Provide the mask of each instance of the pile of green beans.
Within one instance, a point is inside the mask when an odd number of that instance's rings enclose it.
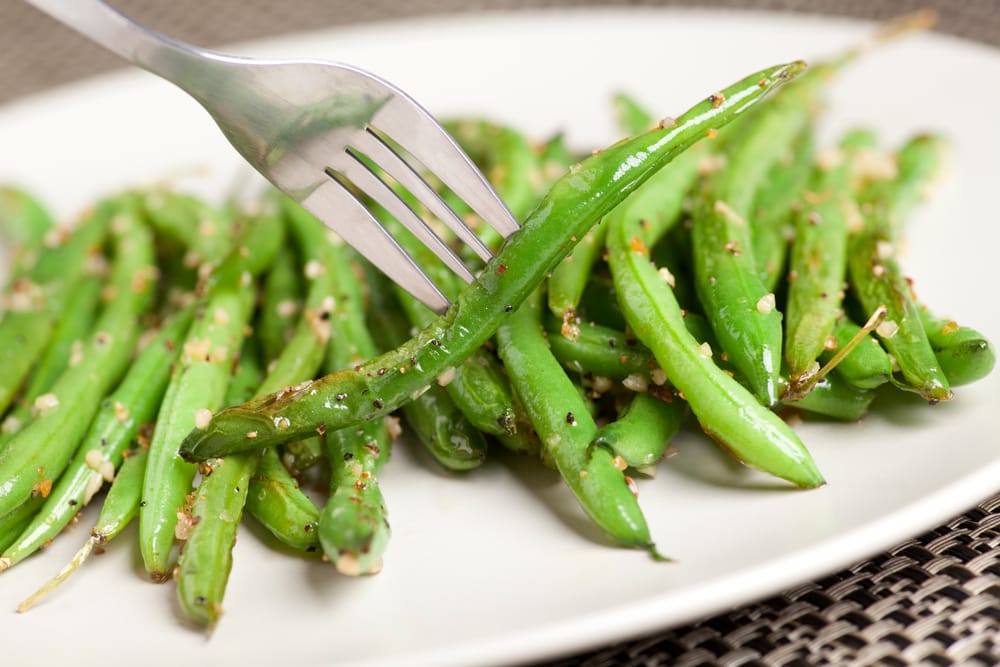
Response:
[[[0,385],[0,573],[48,545],[92,501],[102,504],[90,537],[70,564],[18,609],[30,608],[136,517],[142,563],[152,581],[176,580],[179,613],[194,626],[211,629],[220,618],[238,528],[243,521],[258,522],[283,552],[323,559],[344,576],[375,575],[391,545],[390,496],[378,482],[395,446],[424,447],[438,467],[473,476],[497,447],[554,469],[585,513],[613,543],[662,559],[638,501],[639,480],[654,475],[679,430],[697,428],[742,462],[805,490],[825,483],[822,474],[786,416],[792,412],[818,419],[858,420],[882,393],[903,390],[933,403],[953,398],[953,387],[980,379],[993,369],[995,349],[979,332],[941,317],[918,301],[896,255],[907,217],[937,170],[943,141],[925,134],[887,151],[869,131],[850,132],[834,147],[817,146],[815,129],[831,64],[808,71],[800,62],[765,69],[708,96],[678,118],[658,121],[628,94],[615,97],[624,140],[602,150],[575,156],[559,136],[540,141],[485,119],[456,119],[447,125],[522,222],[522,230],[504,241],[487,228],[477,230],[496,254],[470,286],[463,285],[386,215],[381,219],[454,303],[444,314],[433,313],[388,281],[294,202],[267,192],[256,206],[216,205],[170,190],[127,192],[103,200],[70,230],[58,233],[43,205],[16,187],[0,188],[0,231],[15,248],[0,329],[5,372]],[[416,200],[398,193],[420,215],[429,215]],[[443,188],[439,194],[466,214],[462,204]]]

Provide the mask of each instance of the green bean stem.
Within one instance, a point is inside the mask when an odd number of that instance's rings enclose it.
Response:
[[[892,374],[892,361],[876,338],[867,334],[835,367],[833,372],[842,378],[849,384],[860,389],[873,389],[888,382]],[[819,361],[825,365],[846,345],[859,335],[862,327],[847,317],[843,315],[835,322],[826,347],[819,357]]]
[[[97,520],[89,538],[66,566],[54,577],[18,605],[17,612],[24,613],[36,605],[40,600],[58,587],[83,564],[95,548],[102,546],[114,538],[128,525],[138,512],[142,486],[148,452],[142,448],[131,451],[125,459],[115,477]]]

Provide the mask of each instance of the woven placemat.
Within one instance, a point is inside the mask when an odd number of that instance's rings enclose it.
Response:
[[[828,577],[701,621],[580,655],[545,663],[547,667],[648,667],[717,665],[735,667],[818,665],[964,665],[990,667],[1000,664],[1000,498],[1000,494],[936,529]],[[1000,3],[996,0],[769,0],[711,0],[707,2],[647,1],[498,0],[474,2],[459,0],[370,0],[364,4],[335,0],[297,0],[287,3],[264,0],[211,0],[212,12],[204,12],[204,0],[114,0],[111,4],[151,27],[196,44],[209,46],[299,30],[436,13],[569,5],[697,5],[703,7],[751,7],[883,19],[930,5],[939,12],[938,30],[1000,47]],[[70,31],[42,18],[21,0],[0,0],[0,102],[120,66],[122,62]]]

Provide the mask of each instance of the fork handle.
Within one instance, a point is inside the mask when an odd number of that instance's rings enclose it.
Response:
[[[28,3],[132,63],[155,74],[179,84],[177,75],[196,67],[204,68],[205,58],[216,59],[213,53],[170,38],[149,29],[129,19],[101,0],[24,0]]]

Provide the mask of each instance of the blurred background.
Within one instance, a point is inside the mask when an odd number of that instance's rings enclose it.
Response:
[[[939,13],[938,31],[1000,46],[1000,2],[994,0],[702,0],[483,0],[472,2],[465,0],[369,0],[363,3],[340,0],[294,0],[287,2],[264,0],[113,0],[109,3],[145,25],[192,44],[209,47],[270,35],[334,26],[443,13],[520,9],[531,7],[614,6],[676,6],[740,8],[758,8],[881,20],[929,6]],[[0,0],[0,102],[55,85],[123,66],[122,61],[83,38],[46,18],[22,0]]]

